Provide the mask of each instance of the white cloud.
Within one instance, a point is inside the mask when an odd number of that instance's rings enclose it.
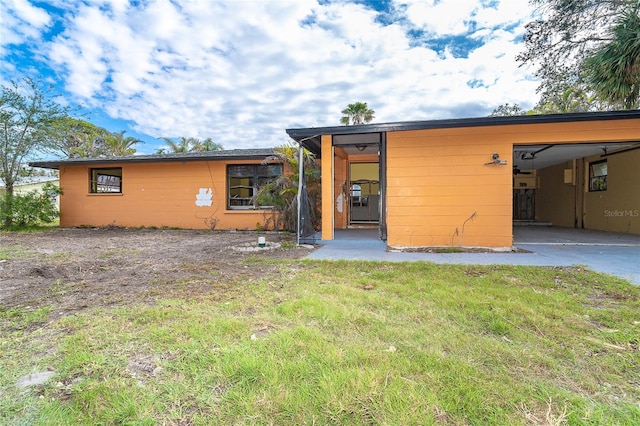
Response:
[[[79,3],[66,11],[63,31],[39,48],[59,76],[64,76],[66,88],[79,102],[104,111],[113,117],[133,121],[135,130],[155,136],[211,137],[228,148],[270,146],[286,142],[285,127],[339,125],[340,112],[348,103],[363,101],[376,111],[376,122],[441,118],[463,113],[467,115],[484,115],[503,102],[532,104],[536,83],[513,61],[520,47],[516,41],[529,10],[525,0],[505,0],[485,8],[479,0],[441,1],[406,1],[406,10],[397,4],[395,22],[382,24],[376,11],[359,4],[345,2],[289,1],[187,1],[151,0],[132,6],[126,0]],[[463,57],[417,44],[407,35],[410,29],[424,30],[436,37],[461,36],[478,45]],[[14,34],[51,25],[50,20],[32,11],[30,19],[10,23]]]
[[[34,39],[38,39],[41,33],[50,23],[50,16],[43,10],[30,4],[27,0],[4,0],[0,2],[0,58],[5,58],[11,53],[8,48],[13,44],[28,43],[33,43]],[[5,60],[0,60],[0,71],[9,74],[0,76],[0,82],[6,83],[7,80],[16,79],[16,65]]]
[[[30,4],[27,0],[7,0],[3,2],[3,19],[12,16],[16,18],[27,26],[21,27],[23,35],[24,34],[32,36],[38,34],[34,31],[48,25],[50,21],[49,15],[43,10]]]
[[[483,28],[490,28],[517,23],[528,16],[530,9],[528,5],[528,0],[504,0],[487,3],[477,0],[425,0],[401,0],[400,4],[406,5],[408,19],[416,26],[432,34],[442,36],[463,34],[469,31],[475,26]]]
[[[473,0],[457,0],[455,2],[439,2],[435,0],[411,0],[407,2],[407,15],[410,21],[415,25],[424,29],[430,33],[441,35],[452,35],[465,33],[468,29],[471,16],[476,11],[477,1]]]

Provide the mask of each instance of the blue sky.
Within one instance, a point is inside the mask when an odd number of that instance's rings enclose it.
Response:
[[[181,0],[86,0],[1,0],[0,5],[0,80],[2,84],[26,76],[40,76],[52,83],[64,102],[82,107],[88,121],[112,131],[124,130],[145,142],[137,146],[139,153],[153,153],[164,144],[158,137],[210,137],[228,149],[270,147],[287,143],[286,128],[340,125],[341,110],[355,101],[366,102],[376,112],[374,122],[486,116],[501,103],[517,103],[526,109],[537,103],[536,82],[531,69],[519,67],[514,58],[522,49],[523,26],[532,19],[533,11],[526,0],[391,0],[369,1],[298,0],[251,1]]]

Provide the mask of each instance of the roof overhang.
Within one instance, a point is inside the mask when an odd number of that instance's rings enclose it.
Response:
[[[229,161],[252,160],[262,160],[275,154],[272,148],[265,149],[242,149],[215,151],[181,153],[146,155],[138,155],[115,157],[83,158],[74,158],[58,160],[44,161],[36,161],[28,163],[32,167],[36,167],[52,169],[58,169],[62,166],[93,165],[103,165],[133,163],[183,162],[200,161]]]
[[[573,122],[617,120],[630,119],[640,119],[640,110],[626,110],[624,111],[614,111],[558,114],[526,115],[495,117],[461,118],[420,121],[412,121],[344,126],[304,128],[292,128],[285,131],[293,139],[318,157],[321,155],[321,135],[351,135],[416,130],[454,128],[496,126],[530,124],[562,123]]]

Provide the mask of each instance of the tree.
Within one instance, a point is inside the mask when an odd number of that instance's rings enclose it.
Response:
[[[613,104],[610,102],[604,102],[586,87],[584,84],[580,85],[577,84],[573,87],[564,88],[558,87],[552,92],[545,92],[541,97],[539,101],[531,110],[525,111],[517,104],[512,105],[508,103],[498,106],[489,116],[491,117],[521,115],[548,114],[553,114],[583,112],[608,110]]]
[[[522,64],[534,64],[538,66],[536,74],[542,81],[539,89],[543,97],[553,98],[573,87],[584,87],[591,98],[594,92],[600,96],[607,95],[606,91],[597,91],[593,80],[588,80],[586,86],[583,78],[588,69],[593,66],[595,62],[586,60],[614,41],[616,36],[615,31],[611,31],[615,24],[632,15],[637,16],[637,0],[584,0],[578,1],[556,0],[530,0],[531,4],[537,6],[541,17],[527,25],[524,37],[526,50],[516,58]],[[619,101],[613,98],[601,98],[600,107],[611,109],[620,106]],[[633,62],[638,53],[630,50],[623,53],[633,56],[627,59]]]
[[[374,117],[375,111],[368,108],[367,103],[359,102],[347,105],[349,106],[341,112],[343,115],[341,119],[341,123],[345,125],[357,125],[367,123],[371,121]]]
[[[140,140],[134,137],[125,137],[126,130],[119,131],[108,134],[104,142],[106,150],[106,155],[111,156],[123,156],[132,155],[136,152],[135,145],[141,142]]]
[[[490,117],[512,116],[517,115],[525,115],[526,111],[521,108],[519,104],[513,104],[505,103],[495,108],[489,116]]]
[[[18,82],[12,82],[7,86],[3,85],[0,97],[0,177],[4,182],[6,190],[5,198],[0,213],[0,218],[6,227],[11,226],[12,220],[14,186],[18,180],[24,165],[31,157],[53,147],[51,140],[52,131],[54,123],[68,116],[69,109],[58,104],[54,99],[50,88],[43,88],[39,80],[26,78]]]
[[[210,138],[208,138],[202,142],[201,147],[201,151],[220,151],[224,149],[223,145],[220,144],[215,142]]]
[[[52,139],[54,146],[54,152],[61,153],[68,158],[93,158],[108,154],[105,142],[110,135],[108,131],[91,123],[78,118],[64,117],[54,123],[53,128],[55,135]]]
[[[283,174],[271,180],[257,190],[256,199],[260,205],[274,206],[274,214],[271,219],[266,221],[264,228],[268,230],[271,220],[274,229],[296,232],[297,210],[297,200],[299,176],[299,146],[288,144],[274,149],[275,154],[265,159],[262,164],[280,163],[284,165]],[[305,149],[303,153],[304,170],[307,192],[307,205],[313,227],[318,229],[320,217],[319,211],[320,193],[320,180],[321,174],[320,169],[314,155]]]
[[[564,113],[580,112],[599,111],[609,109],[611,105],[605,102],[601,102],[597,96],[585,85],[576,83],[573,87],[567,87],[557,86],[554,90],[543,93],[539,101],[531,112],[533,114],[541,114]]]
[[[168,145],[168,150],[165,148],[158,149],[156,153],[159,154],[164,154],[168,152],[175,153],[200,152],[209,151],[218,151],[224,149],[222,145],[214,142],[211,138],[207,138],[204,142],[197,138],[189,137],[181,137],[177,142],[170,138],[164,137],[162,138]]]
[[[599,97],[618,103],[626,109],[638,108],[640,92],[640,18],[638,14],[639,2],[636,7],[628,13],[620,18],[618,23],[611,30],[611,41],[602,46],[585,59],[583,64],[585,80],[594,90]]]

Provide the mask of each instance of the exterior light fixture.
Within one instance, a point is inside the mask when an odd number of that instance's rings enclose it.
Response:
[[[361,152],[365,150],[366,149],[366,145],[356,145],[356,149]]]
[[[501,160],[499,159],[500,155],[497,153],[493,153],[491,156],[491,157],[493,161],[491,161],[484,164],[487,165],[507,165],[507,161],[505,160]]]

